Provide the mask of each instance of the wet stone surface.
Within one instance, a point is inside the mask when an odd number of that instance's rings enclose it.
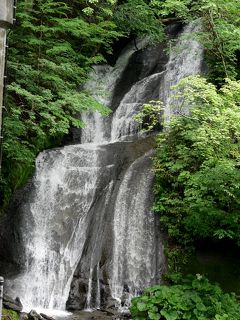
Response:
[[[131,319],[129,315],[122,315],[118,314],[111,310],[112,311],[101,311],[98,310],[90,312],[86,311],[80,311],[72,313],[73,314],[66,317],[56,317],[55,316],[56,320],[118,320]]]

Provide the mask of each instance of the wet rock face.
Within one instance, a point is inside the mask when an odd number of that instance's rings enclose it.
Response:
[[[82,311],[75,312],[70,316],[67,317],[69,318],[61,318],[57,320],[121,320],[130,319],[130,315],[125,314],[119,314],[118,312],[103,310],[97,310],[92,312]]]
[[[111,108],[115,111],[119,105],[124,96],[130,89],[133,85],[142,79],[146,78],[153,74],[159,73],[165,70],[166,63],[167,63],[169,58],[167,52],[167,43],[162,43],[141,49],[137,42],[136,44],[132,43],[132,46],[135,46],[135,53],[131,57],[121,77],[117,83],[115,87],[111,104]],[[177,36],[182,29],[182,24],[174,24],[166,29],[166,34],[169,39]]]
[[[160,72],[164,70],[165,65],[168,61],[168,57],[166,53],[163,49],[165,49],[163,43],[155,46],[141,50],[135,52],[130,59],[129,62],[120,79],[117,83],[115,88],[112,100],[111,105],[112,110],[115,111],[119,105],[124,96],[135,83],[144,78],[152,74]]]
[[[11,297],[5,294],[3,296],[3,307],[7,309],[13,310],[19,312],[21,312],[23,308],[22,304],[19,297],[18,297],[15,299],[11,298]]]
[[[25,258],[25,251],[24,246],[22,242],[22,235],[19,226],[25,213],[30,211],[30,205],[28,201],[29,195],[32,191],[34,189],[34,185],[32,179],[29,180],[24,187],[16,192],[14,197],[7,212],[0,223],[0,232],[2,239],[0,242],[0,256],[4,257],[0,262],[0,273],[8,278],[20,272],[22,267],[24,266]],[[30,225],[33,221],[29,220]],[[1,268],[1,262],[3,263]]]
[[[114,222],[115,202],[124,200],[117,200],[120,189],[123,194],[126,187],[121,184],[130,169],[131,175],[126,181],[134,195],[142,176],[138,174],[139,168],[148,175],[150,165],[149,155],[145,157],[135,166],[129,169],[135,161],[153,147],[154,143],[153,136],[142,140],[126,141],[92,147],[91,145],[87,146],[77,145],[49,151],[42,154],[38,161],[37,167],[39,172],[33,182],[33,188],[27,193],[23,190],[21,194],[25,202],[15,209],[18,226],[18,232],[21,237],[19,243],[15,243],[16,247],[15,256],[17,260],[17,252],[21,253],[22,268],[27,264],[31,271],[23,275],[23,280],[19,285],[18,278],[14,281],[7,281],[6,288],[11,292],[17,292],[26,302],[32,299],[32,305],[36,304],[36,299],[40,299],[38,290],[42,290],[42,300],[43,306],[53,290],[55,290],[54,305],[62,301],[64,307],[69,293],[67,308],[73,310],[80,310],[86,307],[103,306],[108,306],[111,295],[110,279],[112,278],[113,251],[115,234],[113,230]],[[64,287],[73,275],[70,293],[68,289],[63,297],[58,285]],[[147,214],[151,203],[147,200],[140,205]],[[25,299],[33,284],[38,295],[34,294]],[[54,281],[49,287],[50,277],[59,277],[59,282]],[[42,259],[48,262],[46,269],[42,268]],[[144,187],[141,192],[146,199],[147,197]],[[39,199],[35,205],[31,204],[34,198]],[[39,234],[34,232],[37,225],[39,229]],[[127,204],[131,206],[131,195]],[[152,182],[152,173],[149,178]],[[64,274],[61,273],[64,266]],[[17,198],[15,204],[19,203]],[[77,226],[75,221],[79,221]],[[57,256],[60,251],[61,255]]]
[[[161,240],[157,241],[158,228],[157,217],[154,217],[150,210],[152,198],[146,190],[151,190],[153,176],[151,170],[150,153],[139,158],[132,163],[123,174],[122,172],[115,183],[110,195],[105,194],[94,204],[92,218],[89,223],[89,227],[81,258],[74,274],[67,304],[67,309],[79,309],[86,308],[103,307],[108,309],[114,307],[124,307],[129,301],[134,291],[140,293],[146,285],[152,285],[160,280],[157,275],[163,273],[164,263]],[[106,203],[106,199],[111,200]],[[162,257],[158,261],[158,257]]]
[[[87,297],[88,283],[88,279],[81,279],[77,277],[74,277],[74,278],[71,285],[71,290],[68,299],[66,303],[67,309],[71,311],[72,310],[80,310],[84,309],[86,303]]]

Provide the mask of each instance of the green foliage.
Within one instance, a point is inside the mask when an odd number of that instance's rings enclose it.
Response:
[[[167,273],[171,274],[172,273],[181,272],[185,265],[188,263],[192,253],[193,249],[193,248],[189,246],[186,248],[184,248],[174,243],[172,245],[170,240],[170,238],[168,243],[166,243],[164,253],[167,260]]]
[[[144,133],[144,131],[148,132],[151,131],[155,129],[159,123],[159,121],[161,114],[163,110],[163,104],[159,101],[150,101],[148,104],[144,104],[142,109],[139,113],[134,116],[134,120],[140,124]]]
[[[163,25],[160,20],[156,18],[156,12],[155,8],[150,6],[143,0],[128,0],[117,7],[115,14],[115,19],[116,23],[123,32],[128,35],[131,34],[136,37],[137,36],[143,36],[147,34],[152,42],[160,41],[164,39],[164,30]]]
[[[227,294],[223,293],[219,286],[211,284],[209,282],[206,278],[200,275],[192,276],[190,275],[184,278],[179,274],[174,274],[169,279],[172,285],[170,287],[165,285],[157,285],[145,290],[142,296],[132,299],[132,305],[130,309],[133,320],[144,320],[148,319],[155,320],[180,320],[184,319],[193,320],[228,320],[240,320],[240,305],[238,304],[234,295]]]
[[[2,319],[5,320],[20,320],[20,317],[19,313],[18,313],[15,311],[3,308],[2,311]]]
[[[191,18],[190,11],[192,11],[194,7],[193,3],[196,1],[188,0],[167,0],[161,1],[155,0],[151,0],[151,6],[155,8],[155,10],[157,10],[159,16],[166,17],[174,15],[184,20]]]
[[[190,77],[185,79],[175,88],[178,92],[177,98],[182,102],[182,110],[186,110],[187,106],[190,106],[190,115],[184,114],[172,118],[167,130],[159,134],[157,141],[157,148],[154,163],[154,168],[156,176],[155,183],[155,198],[154,211],[159,213],[162,224],[166,229],[170,237],[183,245],[189,245],[193,239],[214,238],[220,239],[229,238],[240,244],[240,231],[239,227],[240,217],[240,172],[239,168],[240,152],[240,111],[239,107],[240,95],[240,82],[228,80],[219,92],[214,85],[208,83],[203,77]],[[177,110],[181,114],[181,108]]]
[[[240,21],[239,16],[240,8],[240,4],[238,0],[232,0],[228,1],[220,0],[215,0],[213,1],[206,1],[206,3],[198,9],[203,22],[203,30],[206,32],[202,32],[199,36],[200,41],[201,41],[206,49],[206,55],[209,66],[209,78],[216,83],[223,83],[222,79],[227,77],[232,79],[239,78],[239,72],[237,62],[237,54],[240,48]]]
[[[240,76],[237,64],[237,55],[240,49],[240,19],[239,15],[240,9],[240,2],[237,0],[206,0],[202,1],[188,0],[166,0],[164,1],[152,0],[151,5],[155,7],[161,17],[175,16],[187,22],[193,20],[200,18],[202,23],[202,31],[195,34],[198,40],[200,40],[206,50],[206,55],[209,67],[209,77],[214,83],[221,84],[226,77],[233,79]]]
[[[86,1],[80,1],[80,3],[85,6],[82,10],[86,16],[90,17],[91,22],[99,20],[103,21],[103,20],[111,18],[113,15],[113,11],[116,6],[117,2],[117,0],[88,0]]]

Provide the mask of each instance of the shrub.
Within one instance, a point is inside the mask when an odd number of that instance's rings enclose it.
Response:
[[[200,77],[190,77],[182,81],[177,88],[179,101],[182,101],[182,111],[190,107],[190,113],[187,114],[178,109],[181,116],[173,116],[167,130],[159,134],[157,141],[157,148],[154,163],[154,168],[156,176],[155,183],[155,200],[154,209],[160,216],[160,220],[171,238],[182,245],[187,246],[194,240],[207,238],[224,239],[231,239],[240,244],[239,222],[240,218],[240,172],[239,168],[240,150],[240,111],[239,107],[240,81],[228,81],[219,92],[214,85],[210,84],[204,79]]]
[[[132,305],[130,309],[133,320],[144,320],[148,319],[157,320],[178,320],[182,319],[195,320],[240,320],[240,306],[237,302],[234,294],[223,293],[221,289],[218,285],[209,283],[208,279],[200,275],[190,275],[184,278],[179,274],[175,274],[170,277],[171,286],[161,285],[157,285],[145,290],[143,295],[132,300]]]

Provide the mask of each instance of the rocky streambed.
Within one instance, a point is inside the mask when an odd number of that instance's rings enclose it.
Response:
[[[130,319],[130,315],[128,312],[120,314],[115,308],[111,308],[104,310],[82,311],[76,311],[72,313],[68,312],[60,316],[58,315],[52,317],[53,311],[49,309],[49,315],[46,309],[45,311],[46,313],[39,313],[32,309],[29,313],[23,312],[23,307],[21,302],[19,298],[14,299],[9,296],[4,294],[3,301],[3,318],[14,320],[105,320],[119,320]]]
[[[117,320],[130,319],[130,315],[118,314],[117,312],[107,311],[103,311],[98,310],[90,312],[88,311],[79,311],[75,312],[68,316],[64,317],[57,317],[57,320]]]

